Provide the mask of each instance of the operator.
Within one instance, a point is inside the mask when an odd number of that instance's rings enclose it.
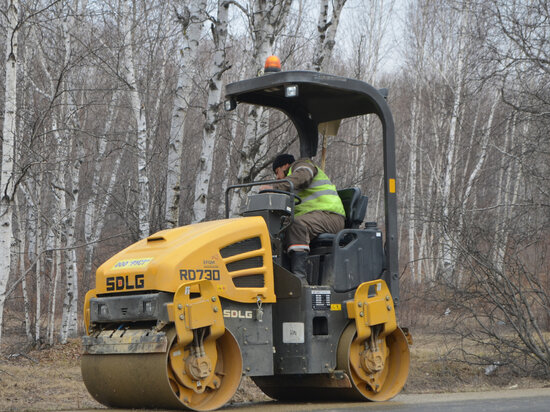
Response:
[[[321,233],[336,233],[344,228],[345,222],[345,211],[341,200],[334,186],[326,174],[309,159],[300,159],[296,161],[293,155],[284,153],[277,156],[273,163],[273,169],[277,179],[288,179],[293,183],[296,194],[302,199],[301,203],[295,206],[294,221],[287,230],[284,244],[289,255],[291,264],[291,271],[300,277],[306,279],[306,260],[310,250],[309,242]],[[288,182],[282,182],[272,185],[264,185],[260,189],[273,189],[290,191],[290,186]]]

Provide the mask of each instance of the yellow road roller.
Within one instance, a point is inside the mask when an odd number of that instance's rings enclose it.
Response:
[[[274,399],[290,401],[347,400],[385,401],[399,393],[407,380],[410,360],[410,336],[397,326],[396,309],[399,303],[395,148],[393,119],[385,97],[386,92],[361,81],[316,72],[289,71],[274,73],[226,85],[225,109],[232,110],[239,104],[253,104],[282,111],[294,123],[300,142],[300,156],[316,156],[320,128],[337,124],[344,118],[373,114],[380,118],[384,152],[385,210],[384,231],[374,222],[364,222],[368,200],[357,187],[338,190],[346,212],[345,229],[335,234],[321,234],[310,243],[306,277],[296,276],[288,268],[288,257],[282,247],[286,229],[292,223],[296,198],[293,192],[266,190],[249,195],[239,217],[221,219],[161,231],[128,247],[105,262],[96,272],[96,287],[85,295],[84,314],[86,334],[83,338],[82,375],[88,391],[99,402],[110,407],[207,410],[219,409],[230,400],[238,388],[242,376],[249,376],[263,392]],[[226,193],[226,204],[230,191],[270,183],[264,181],[230,186]]]

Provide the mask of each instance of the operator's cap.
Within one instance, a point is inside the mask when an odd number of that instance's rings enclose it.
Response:
[[[273,163],[273,171],[275,172],[277,168],[278,168],[286,164],[293,164],[295,160],[294,156],[292,154],[288,154],[284,153],[286,154],[279,154],[275,159]]]

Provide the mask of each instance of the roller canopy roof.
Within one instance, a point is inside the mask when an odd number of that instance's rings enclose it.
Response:
[[[300,156],[305,157],[313,157],[317,153],[318,141],[318,125],[325,122],[372,113],[376,113],[381,120],[385,133],[389,123],[393,134],[393,122],[390,111],[383,94],[385,90],[377,90],[367,83],[357,80],[315,72],[305,71],[289,71],[267,74],[263,76],[232,83],[226,86],[226,99],[236,103],[246,103],[279,109],[285,113],[293,122],[297,130],[300,141]],[[293,97],[285,97],[285,86],[298,85],[298,95]]]

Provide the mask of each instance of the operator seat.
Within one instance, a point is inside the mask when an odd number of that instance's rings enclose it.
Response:
[[[367,196],[362,196],[359,188],[347,188],[338,191],[346,213],[345,229],[335,234],[325,233],[319,235],[310,242],[310,253],[308,259],[311,269],[308,275],[308,282],[312,285],[330,285],[338,292],[350,290],[362,282],[374,279],[381,272],[382,258],[375,258],[376,254],[382,255],[381,238],[377,238],[373,230],[359,228],[365,216],[368,200]]]
[[[345,226],[346,229],[358,229],[365,216],[369,197],[361,195],[361,190],[358,188],[347,188],[345,189],[338,190],[338,194],[342,201],[346,213]],[[318,253],[323,251],[318,248],[331,248],[337,234],[327,233],[323,233],[314,238],[310,243],[310,249],[316,249],[317,254]]]

